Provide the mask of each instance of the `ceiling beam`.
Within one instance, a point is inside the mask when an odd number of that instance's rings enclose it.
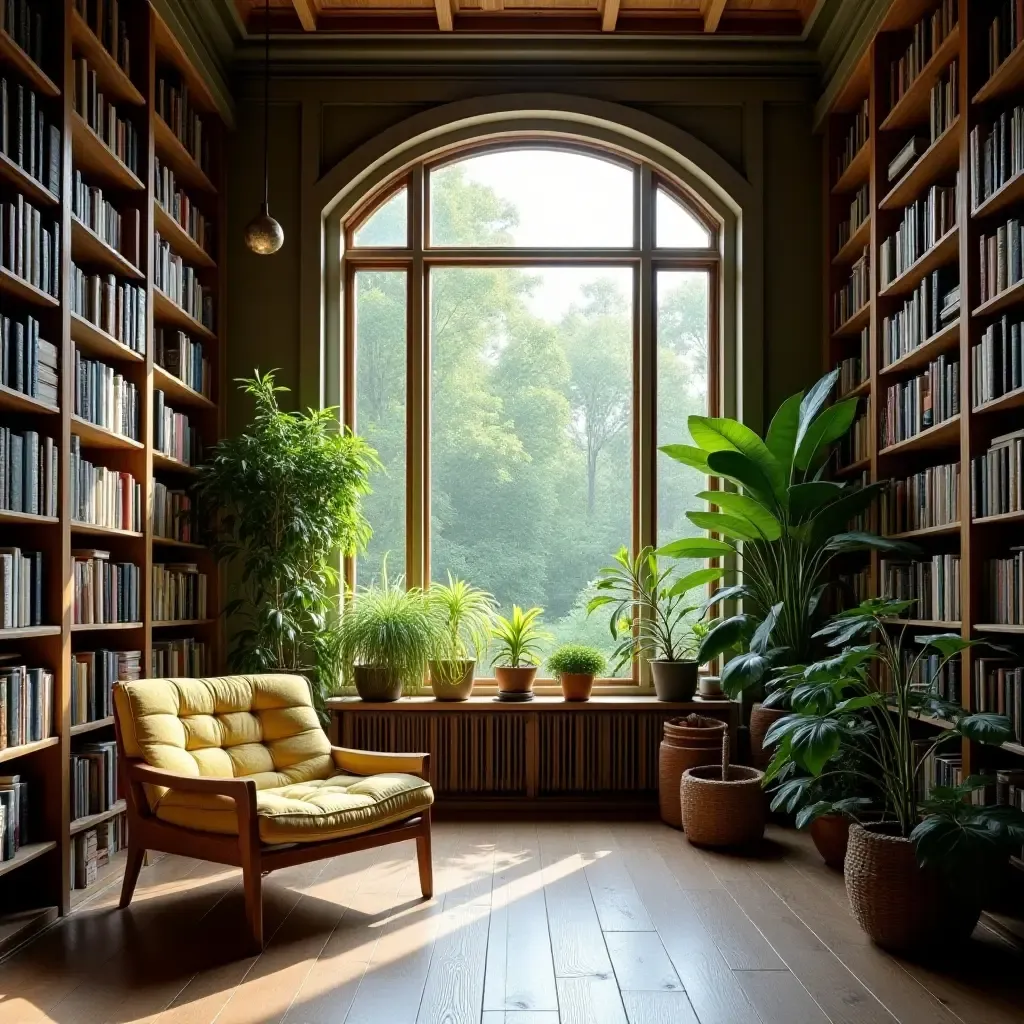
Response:
[[[316,0],[292,0],[293,5],[304,30],[308,32],[315,32],[317,28],[317,15]]]
[[[439,30],[443,32],[449,32],[453,31],[453,17],[452,0],[435,0],[435,6]]]
[[[614,32],[615,30],[620,8],[620,0],[599,0],[599,11],[601,15],[602,23],[602,30],[605,32]]]
[[[708,33],[713,33],[717,31],[722,15],[726,6],[727,0],[701,0],[701,12],[704,18],[704,30]]]

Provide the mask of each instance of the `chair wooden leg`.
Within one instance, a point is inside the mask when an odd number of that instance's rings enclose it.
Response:
[[[416,840],[419,876],[422,895],[426,899],[433,897],[433,881],[430,822],[429,812],[424,816],[423,830]]]
[[[131,903],[146,853],[145,849],[129,842],[126,859],[126,863],[119,905],[121,909],[128,907]]]
[[[250,932],[255,953],[262,951],[263,943],[262,872],[258,863],[248,865],[243,867],[243,880],[246,917]]]

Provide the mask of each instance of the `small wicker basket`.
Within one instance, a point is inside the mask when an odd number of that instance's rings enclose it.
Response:
[[[762,790],[763,772],[752,768],[730,765],[728,734],[723,739],[721,765],[697,767],[687,770],[682,776],[680,794],[683,827],[690,842],[696,845],[715,847],[740,846],[756,842],[763,837],[765,822],[765,802]]]
[[[662,820],[674,828],[681,828],[680,786],[682,774],[690,768],[720,763],[722,743],[727,724],[719,720],[695,714],[682,718],[673,718],[666,721],[663,726],[664,736],[659,748],[659,807]]]

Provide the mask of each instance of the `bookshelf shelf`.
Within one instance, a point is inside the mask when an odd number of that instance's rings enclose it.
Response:
[[[45,516],[0,509],[0,523],[5,523],[11,525],[52,525],[57,524],[61,521],[57,517]]]
[[[1009,741],[1001,744],[1001,749],[1018,756],[1024,756],[1024,746],[1019,743]]]
[[[144,627],[144,623],[140,621],[133,621],[131,622],[93,623],[73,623],[70,628],[72,632],[120,631],[125,631],[141,629]]]
[[[73,414],[71,420],[72,432],[80,437],[83,445],[88,447],[133,450],[142,450],[145,446],[140,442],[91,423]]]
[[[144,276],[135,265],[119,252],[101,239],[79,219],[71,216],[72,255],[76,263],[93,264],[133,280],[144,280]]]
[[[107,810],[72,820],[70,824],[71,835],[90,829],[124,812],[126,808],[126,803],[123,799],[117,801]]]
[[[75,50],[87,59],[90,68],[96,72],[101,89],[106,96],[112,100],[137,106],[145,106],[145,98],[119,65],[77,10],[72,8],[70,29]]]
[[[114,725],[114,718],[112,716],[70,726],[70,735],[74,736],[87,734],[100,729]]]
[[[871,306],[869,302],[843,324],[833,332],[833,338],[842,338],[854,336],[859,336],[863,328],[869,325],[871,316]]]
[[[208,409],[216,409],[216,404],[209,399],[187,385],[177,377],[170,373],[158,364],[153,362],[154,387],[163,391],[169,396],[181,403]]]
[[[850,164],[832,188],[832,195],[844,195],[856,191],[860,186],[868,181],[871,163],[872,149],[872,141],[870,137],[854,157]]]
[[[49,415],[59,415],[59,408],[40,401],[4,385],[0,385],[0,409],[24,413],[35,413]]]
[[[960,334],[960,319],[958,318],[929,338],[921,345],[895,361],[879,369],[879,375],[889,375],[898,374],[925,366],[943,352],[955,349],[959,346]]]
[[[871,460],[869,456],[846,466],[839,467],[835,472],[835,477],[844,478],[854,476],[859,474],[865,470],[870,468]]]
[[[125,190],[143,191],[145,187],[137,175],[114,154],[81,116],[76,112],[71,113],[71,131],[74,163],[77,168],[103,179],[109,184]]]
[[[130,538],[141,538],[145,536],[144,532],[126,530],[90,524],[72,520],[70,525],[71,533],[90,535]]]
[[[188,475],[198,475],[197,467],[191,466],[171,457],[159,452],[154,451],[152,457],[154,470],[163,470],[180,473]]]
[[[1004,523],[1009,523],[1024,522],[1024,512],[1012,512],[993,516],[975,518],[973,522],[978,525],[994,525]]]
[[[923,431],[899,443],[883,448],[879,452],[879,457],[898,455],[921,450],[951,446],[959,442],[961,417],[958,415]]]
[[[871,386],[871,382],[869,378],[847,392],[839,396],[839,400],[847,400],[866,396],[870,394]]]
[[[0,629],[0,640],[15,640],[57,636],[61,635],[61,627],[50,625]]]
[[[154,620],[152,623],[152,629],[165,628],[188,627],[204,627],[217,624],[217,619],[205,619],[167,620]]]
[[[5,267],[0,267],[0,293],[5,293],[16,299],[47,308],[57,308],[60,304],[58,300],[12,272]]]
[[[958,169],[961,126],[958,116],[939,137],[918,159],[882,200],[878,206],[883,210],[900,210],[913,202],[941,177]]]
[[[59,198],[52,193],[5,154],[0,153],[0,179],[22,191],[29,200],[35,204],[45,207],[51,207],[59,205]]]
[[[1024,625],[1013,625],[993,623],[976,623],[974,629],[979,632],[1018,635],[1024,635]]]
[[[833,266],[842,266],[850,264],[856,260],[870,243],[871,227],[871,220],[870,215],[861,223],[848,241],[841,247],[832,261]]]
[[[962,624],[960,621],[951,621],[920,619],[887,618],[882,620],[886,625],[898,627],[907,626],[933,629],[942,629],[950,631],[960,631]]]
[[[916,125],[927,123],[928,119],[931,89],[943,75],[946,69],[959,53],[961,33],[958,23],[943,41],[900,100],[895,104],[880,126],[883,131],[912,128]]]
[[[215,193],[216,190],[209,178],[175,134],[169,125],[158,115],[153,116],[153,130],[157,154],[169,164],[184,185],[199,189],[208,193]]]
[[[57,735],[45,739],[22,745],[7,747],[0,751],[0,762],[12,760],[30,755],[55,746],[59,744],[60,739]]]
[[[71,312],[71,338],[84,352],[98,357],[144,363],[145,356],[133,350],[77,313]]]
[[[1024,82],[1024,45],[1019,45],[1012,51],[979,91],[975,95],[972,102],[976,104],[983,104],[1010,94],[1017,90]]]
[[[57,845],[56,841],[43,841],[45,842],[30,843],[20,847],[12,859],[0,862],[0,876],[7,874],[56,849]]]
[[[973,412],[977,414],[1000,412],[1024,406],[1024,388],[1018,388],[986,403],[974,407]]]
[[[205,269],[216,269],[216,263],[211,255],[158,203],[154,202],[154,216],[156,229],[161,235],[186,262]]]
[[[891,539],[903,540],[933,536],[940,536],[960,533],[961,525],[958,521],[953,523],[885,535]]]
[[[931,715],[915,713],[911,715],[911,720],[929,726],[943,730],[950,731],[953,727],[953,723],[943,719]],[[895,713],[898,709],[891,703],[888,709]]]
[[[973,317],[983,317],[997,313],[1018,303],[1024,301],[1024,281],[1021,281],[988,300],[975,308],[972,314]]]
[[[158,319],[215,343],[216,335],[200,322],[178,305],[168,296],[154,286],[153,290],[154,316]]]
[[[972,211],[972,218],[983,218],[991,216],[1000,212],[1024,198],[1024,173],[1017,173],[978,207]]]
[[[201,551],[208,550],[207,546],[199,543],[178,540],[154,535],[152,539],[153,544],[182,549]]]
[[[10,63],[29,81],[34,88],[44,95],[53,98],[60,97],[61,91],[57,84],[49,77],[15,41],[6,31],[0,30],[0,59]]]
[[[940,267],[958,258],[959,248],[959,228],[955,227],[947,233],[909,268],[887,286],[879,291],[879,298],[884,299],[906,296],[915,290],[924,277]]]

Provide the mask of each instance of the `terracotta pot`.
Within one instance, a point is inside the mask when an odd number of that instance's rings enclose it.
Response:
[[[368,702],[392,702],[398,700],[402,695],[403,687],[401,678],[394,674],[391,670],[373,666],[358,665],[354,667],[354,684],[361,699]]]
[[[662,821],[675,828],[682,828],[680,785],[683,772],[694,767],[722,762],[722,742],[726,729],[724,722],[698,715],[667,720],[663,727],[664,737],[659,748],[659,808]]]
[[[746,846],[761,839],[765,829],[765,802],[762,787],[763,773],[751,768],[733,765],[729,767],[727,780],[722,780],[722,766],[717,764],[688,769],[682,776],[680,790],[682,824],[688,839],[694,845],[713,847]]]
[[[853,912],[862,928],[875,943],[891,951],[907,952],[940,945],[946,949],[952,943],[967,940],[980,918],[981,904],[958,890],[954,891],[937,872],[918,866],[914,842],[893,833],[892,825],[854,825],[850,827],[845,866],[846,888]]]
[[[809,830],[812,840],[827,866],[840,871],[843,870],[848,843],[850,820],[839,814],[820,815],[811,823]]]
[[[527,693],[532,692],[534,680],[537,670],[537,666],[528,666],[515,668],[507,666],[496,666],[494,671],[496,680],[500,691],[508,693]]]
[[[559,677],[564,699],[571,702],[580,702],[589,700],[592,692],[595,676],[587,673],[561,673]]]
[[[663,660],[651,660],[650,664],[657,697],[660,701],[673,702],[692,702],[697,687],[698,667],[696,662],[688,661],[674,662]]]
[[[772,752],[764,750],[763,741],[765,736],[770,727],[778,720],[792,713],[787,709],[767,708],[760,703],[755,703],[752,707],[749,724],[749,734],[751,757],[751,762],[753,766],[763,771],[768,767],[772,758]]]
[[[447,661],[431,661],[429,665],[431,686],[436,699],[442,701],[464,701],[471,696],[474,684],[476,660]]]

